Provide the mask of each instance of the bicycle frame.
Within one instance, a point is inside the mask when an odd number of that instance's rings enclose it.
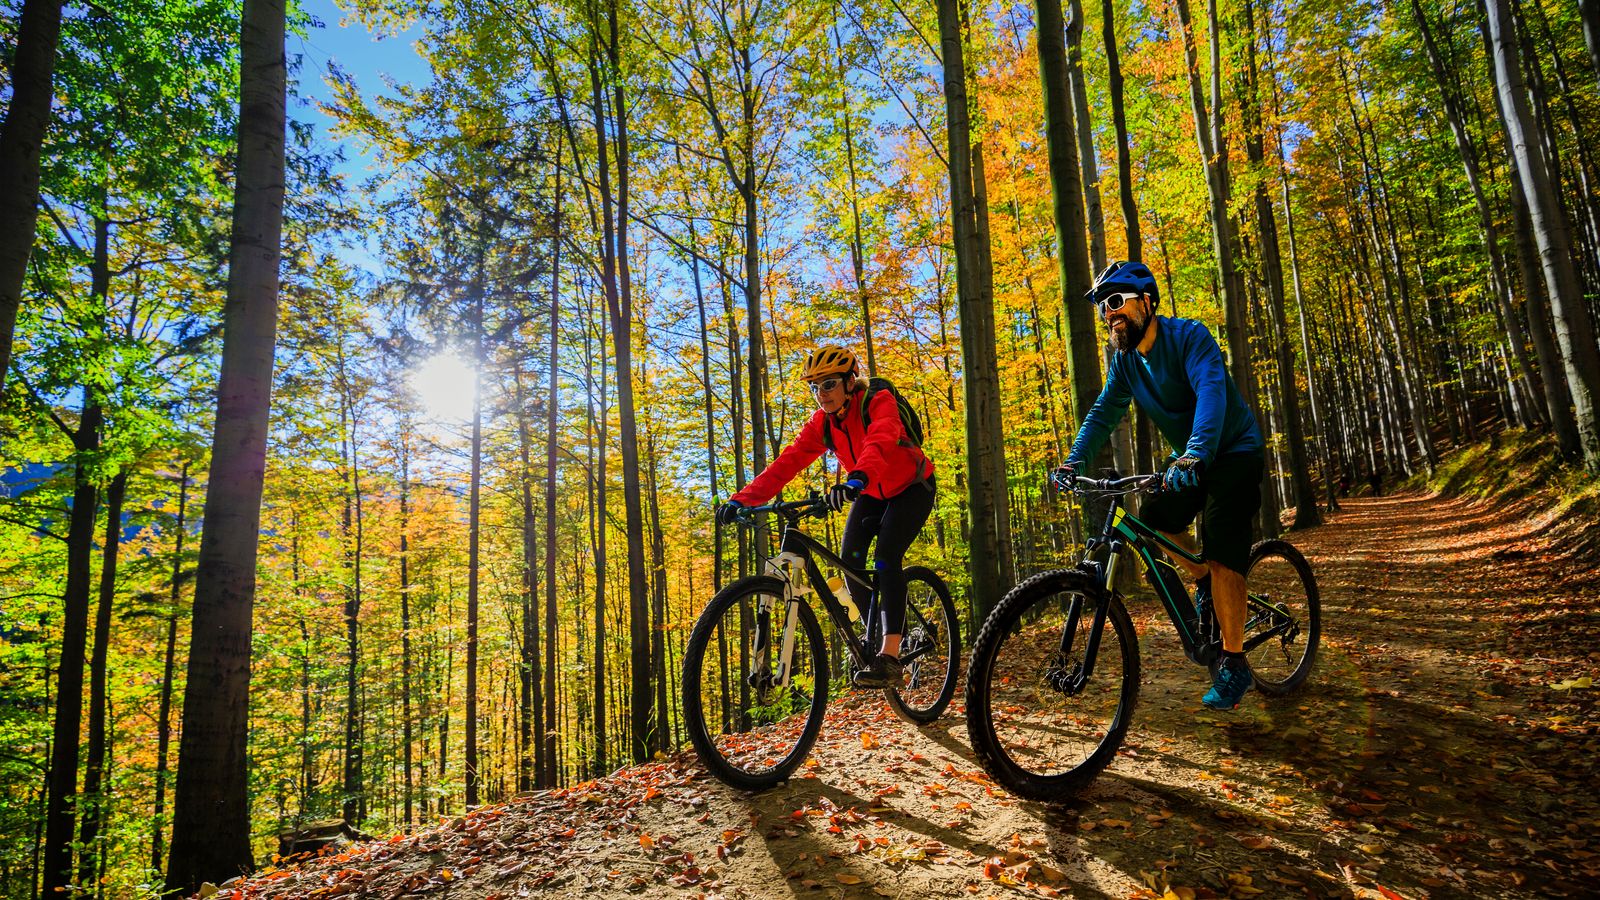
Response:
[[[1199,664],[1210,664],[1217,651],[1202,637],[1200,623],[1187,589],[1176,566],[1162,554],[1162,550],[1195,564],[1204,565],[1203,558],[1189,551],[1144,523],[1125,509],[1120,497],[1114,497],[1099,542],[1107,544],[1110,550],[1102,585],[1108,591],[1114,590],[1116,568],[1124,548],[1131,549],[1144,569],[1178,635],[1186,655]]]
[[[851,567],[825,545],[798,528],[799,515],[784,512],[784,523],[780,541],[781,552],[767,561],[766,572],[784,582],[785,615],[777,672],[772,675],[775,684],[788,687],[798,615],[797,606],[809,592],[818,596],[836,631],[845,638],[844,644],[857,667],[866,667],[875,655],[877,607],[876,579],[869,573]],[[861,614],[866,634],[857,637],[847,609],[835,597],[817,563],[817,558],[840,570],[848,580],[870,591],[872,599]],[[764,652],[770,625],[770,603],[764,602],[758,610],[756,652]],[[924,646],[901,656],[902,664],[907,665],[930,650]],[[804,572],[809,585],[798,584],[794,574],[797,568]],[[910,608],[907,612],[921,618],[921,611]]]
[[[1221,653],[1220,639],[1215,633],[1205,634],[1215,620],[1209,610],[1203,622],[1196,610],[1177,567],[1158,552],[1162,550],[1195,564],[1204,564],[1205,559],[1179,545],[1126,510],[1119,495],[1113,495],[1101,534],[1089,542],[1079,568],[1093,574],[1107,594],[1115,594],[1115,576],[1124,547],[1132,550],[1161,601],[1177,633],[1186,656],[1198,665],[1211,665]],[[1079,688],[1093,670],[1106,611],[1103,606],[1097,610],[1080,674],[1075,680]],[[1246,652],[1281,634],[1294,624],[1286,618],[1272,627],[1251,635],[1243,647]],[[1068,660],[1082,602],[1075,599],[1061,641],[1062,658]],[[1260,597],[1247,593],[1247,609],[1275,616],[1279,612]],[[1100,546],[1108,547],[1108,558],[1103,566],[1091,557]]]

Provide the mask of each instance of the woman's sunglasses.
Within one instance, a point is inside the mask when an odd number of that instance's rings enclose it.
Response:
[[[1140,298],[1140,293],[1114,293],[1101,298],[1097,303],[1102,315],[1122,309],[1127,303]]]
[[[818,394],[822,392],[830,392],[838,388],[842,382],[842,378],[834,377],[818,382],[811,382],[810,387],[813,394]]]

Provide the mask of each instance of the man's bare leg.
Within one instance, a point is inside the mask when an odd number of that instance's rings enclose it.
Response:
[[[1173,553],[1162,548],[1164,552],[1172,562],[1187,571],[1192,577],[1197,579],[1208,574],[1210,570],[1206,563],[1195,563],[1185,557]],[[1186,533],[1172,533],[1162,532],[1163,535],[1179,546],[1191,553],[1198,555],[1193,539]]]
[[[1245,579],[1243,575],[1224,565],[1211,561],[1208,565],[1211,576],[1211,586],[1214,606],[1225,652],[1238,653],[1243,651],[1243,626],[1247,607]]]
[[[1242,652],[1246,600],[1245,581],[1243,575],[1226,566],[1213,562],[1197,564],[1182,556],[1165,551],[1171,560],[1196,578],[1211,575],[1211,591],[1224,649],[1228,652]],[[1194,542],[1187,533],[1161,533],[1184,549],[1195,552]]]

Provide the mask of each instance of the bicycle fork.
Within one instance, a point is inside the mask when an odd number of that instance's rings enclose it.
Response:
[[[799,616],[798,607],[802,599],[811,590],[803,585],[797,588],[793,575],[803,570],[804,560],[799,554],[784,552],[767,560],[767,571],[783,581],[784,622],[778,657],[774,668],[768,668],[772,615],[776,599],[764,594],[758,605],[754,652],[760,660],[754,667],[749,677],[752,686],[761,689],[773,687],[788,687],[790,682],[796,630]]]
[[[1081,661],[1071,664],[1074,643],[1086,595],[1076,593],[1070,601],[1067,621],[1063,628],[1057,654],[1045,674],[1045,680],[1055,689],[1071,696],[1080,692],[1093,672],[1109,606],[1109,599],[1122,545],[1118,542],[1112,542],[1104,571],[1102,587],[1108,598],[1108,602],[1099,604],[1094,611],[1094,618]]]

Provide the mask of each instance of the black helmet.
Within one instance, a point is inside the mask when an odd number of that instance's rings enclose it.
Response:
[[[1095,279],[1093,287],[1086,293],[1085,298],[1092,303],[1097,303],[1106,295],[1128,291],[1149,295],[1153,307],[1159,306],[1159,293],[1156,281],[1147,266],[1141,262],[1117,260],[1110,263]]]

